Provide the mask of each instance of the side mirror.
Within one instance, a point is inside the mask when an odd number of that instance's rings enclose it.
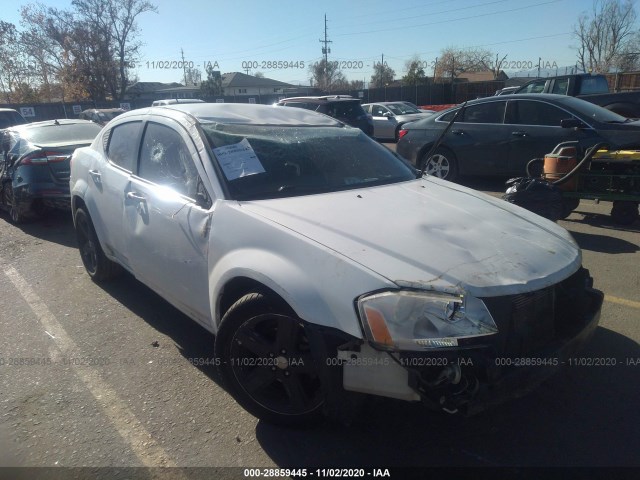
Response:
[[[205,193],[201,192],[197,192],[195,200],[196,200],[196,205],[204,209],[207,209],[211,207],[211,203],[208,197]]]
[[[560,126],[563,128],[582,128],[586,125],[583,122],[575,118],[569,118],[567,119],[562,119],[560,122]]]

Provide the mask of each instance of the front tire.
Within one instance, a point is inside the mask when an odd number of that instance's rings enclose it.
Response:
[[[437,148],[430,158],[426,158],[428,152],[423,155],[420,165],[420,168],[424,168],[426,174],[435,176],[442,179],[450,181],[454,181],[458,177],[457,166],[457,160],[454,154],[450,150],[443,148]]]
[[[317,422],[322,416],[324,398],[318,366],[313,358],[303,322],[284,304],[272,300],[262,293],[254,292],[244,296],[234,303],[223,317],[215,342],[216,355],[220,362],[220,372],[227,390],[249,413],[266,422],[289,426],[301,426]]]
[[[119,275],[122,270],[120,266],[107,258],[100,244],[90,217],[83,207],[76,209],[75,216],[75,224],[76,236],[81,258],[87,272],[92,279],[97,282],[101,282],[109,280]]]

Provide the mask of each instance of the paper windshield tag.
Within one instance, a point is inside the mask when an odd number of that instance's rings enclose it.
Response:
[[[264,173],[265,171],[255,152],[245,137],[241,142],[231,145],[224,146],[213,149],[214,154],[218,159],[222,169],[228,180],[232,180],[243,177],[259,173]]]

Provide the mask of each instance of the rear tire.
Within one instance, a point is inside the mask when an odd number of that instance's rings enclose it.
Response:
[[[14,224],[21,224],[25,222],[28,218],[21,210],[17,204],[11,182],[9,181],[5,183],[3,190],[3,201],[4,205],[8,208],[11,221]]]
[[[118,264],[108,259],[101,247],[89,215],[83,207],[76,209],[75,216],[76,236],[81,258],[87,272],[92,279],[97,282],[101,282],[109,280],[116,277],[121,273],[122,269]]]
[[[611,216],[615,223],[622,225],[632,225],[640,216],[638,209],[638,202],[628,201],[614,201],[612,210],[611,211]]]
[[[453,152],[445,148],[439,147],[435,151],[430,158],[426,159],[427,151],[422,157],[420,165],[420,168],[424,168],[425,173],[449,181],[454,181],[458,177],[457,164],[457,160]]]
[[[245,295],[233,304],[224,315],[215,342],[215,353],[220,362],[219,368],[226,388],[239,404],[255,417],[270,423],[288,426],[302,426],[315,423],[322,418],[325,401],[318,366],[313,358],[303,322],[284,304],[275,302],[262,293],[254,292]]]

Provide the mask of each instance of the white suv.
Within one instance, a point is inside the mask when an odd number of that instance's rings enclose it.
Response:
[[[310,110],[234,104],[191,104],[136,110],[120,115],[104,128],[90,147],[75,150],[71,172],[72,210],[81,257],[90,276],[98,282],[114,277],[122,267],[215,335],[216,357],[227,388],[247,410],[264,420],[292,425],[317,420],[325,411],[336,415],[364,393],[422,402],[438,410],[471,412],[506,396],[517,395],[550,374],[590,336],[598,322],[603,295],[590,287],[589,273],[581,267],[581,252],[566,229],[509,203],[433,177],[422,177],[413,167],[357,129]]]

